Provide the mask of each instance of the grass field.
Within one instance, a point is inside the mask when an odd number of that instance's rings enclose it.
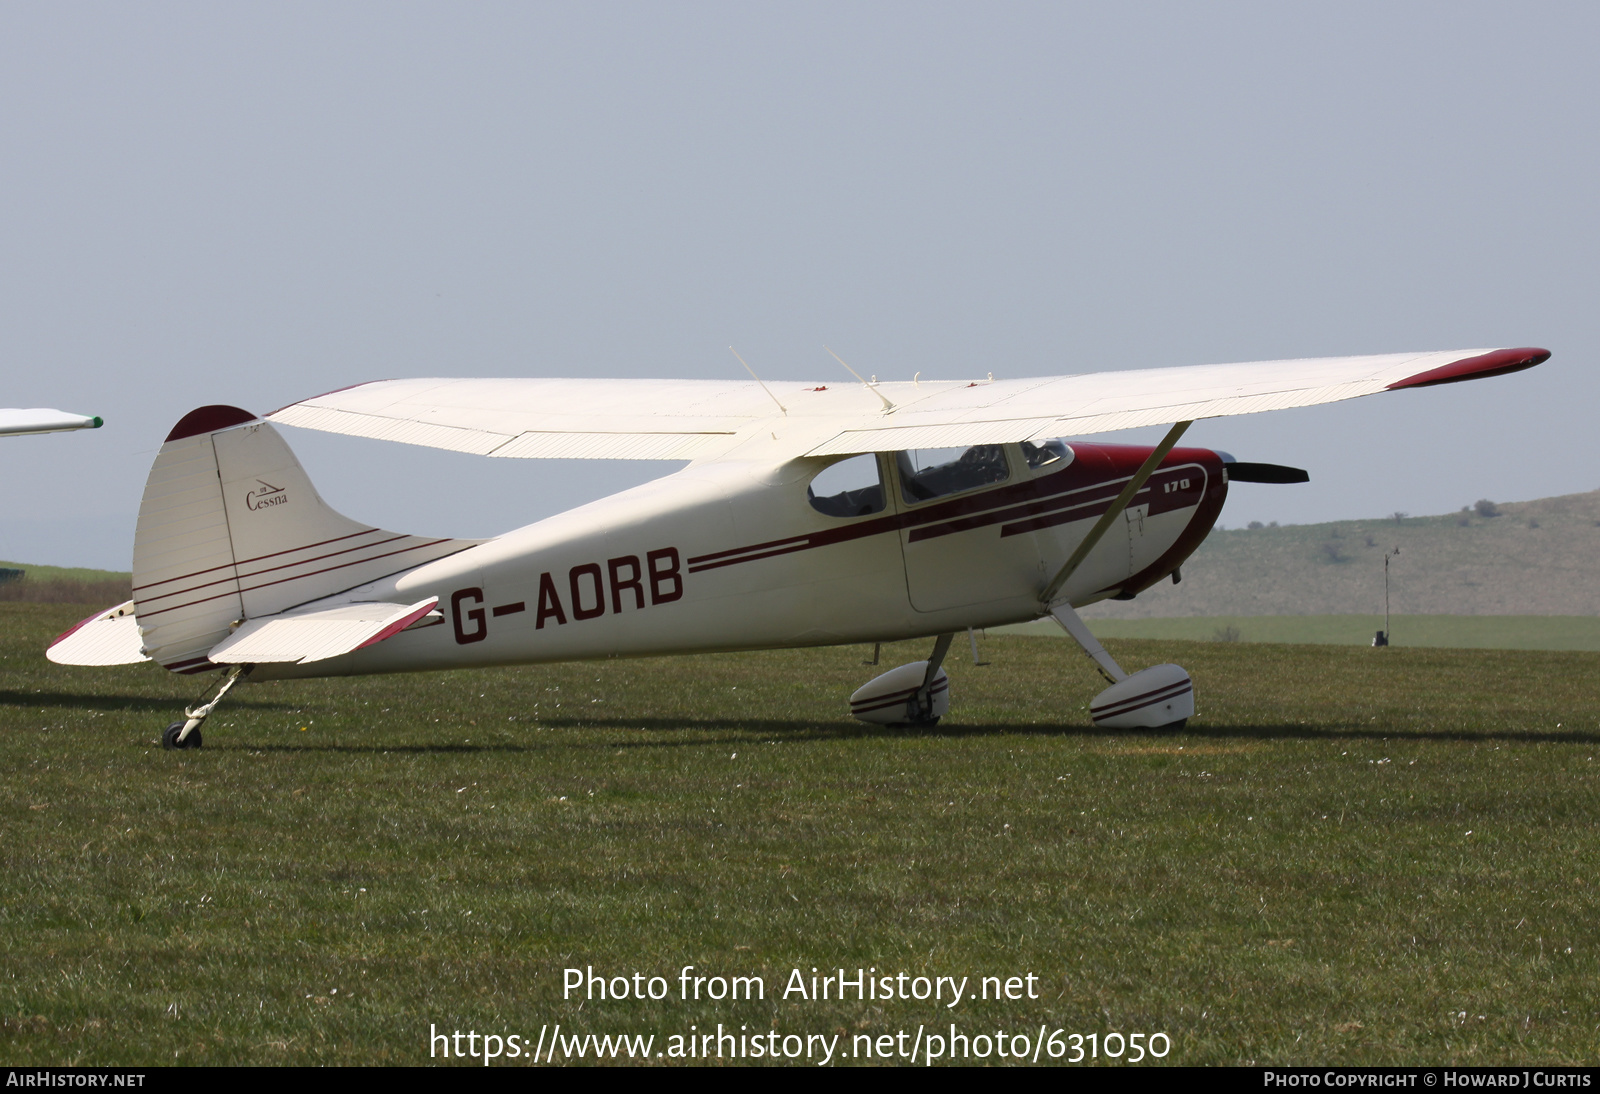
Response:
[[[113,670],[58,669],[38,651],[87,606],[0,605],[3,848],[0,857],[0,1047],[7,1064],[425,1063],[430,1026],[531,1038],[558,1021],[567,1033],[676,1035],[717,1026],[852,1038],[917,1030],[1168,1034],[1172,1063],[1593,1063],[1600,1023],[1600,880],[1596,824],[1600,654],[1111,641],[1124,665],[1179,659],[1195,677],[1200,713],[1183,732],[1098,732],[1084,709],[1099,684],[1070,644],[990,637],[987,668],[952,660],[955,714],[933,731],[878,730],[847,720],[844,697],[872,674],[859,647],[246,687],[211,720],[200,752],[162,752],[156,736],[198,684],[142,666]],[[1038,999],[935,1002],[778,999],[792,968],[1037,978]],[[563,969],[590,966],[608,975],[663,975],[674,994],[661,1002],[562,1000]],[[765,978],[764,1002],[678,1001],[679,968]],[[920,644],[885,648],[888,666],[924,655]]]
[[[1088,621],[1096,637],[1196,641],[1238,641],[1256,643],[1301,643],[1370,646],[1374,633],[1384,628],[1383,615],[1230,616],[1135,619],[1095,619]],[[1407,616],[1391,618],[1391,639],[1394,646],[1472,649],[1600,650],[1600,616]],[[1001,633],[1064,638],[1064,632],[1051,619],[996,630]]]

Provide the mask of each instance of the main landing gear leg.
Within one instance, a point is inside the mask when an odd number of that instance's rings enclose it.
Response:
[[[951,633],[938,636],[932,653],[927,663],[922,683],[906,706],[906,725],[936,725],[942,714],[948,712],[948,678],[941,670],[943,661],[947,655],[955,634]],[[936,711],[934,697],[936,689],[943,697],[942,709]]]
[[[1063,603],[1052,608],[1050,614],[1095,663],[1100,673],[1111,685],[1092,700],[1089,708],[1095,726],[1111,729],[1150,728],[1180,730],[1194,713],[1193,683],[1185,670],[1174,664],[1158,665],[1129,675],[1120,667],[1094,636],[1069,604]]]
[[[163,747],[167,749],[199,749],[203,742],[200,727],[227,693],[253,670],[254,665],[237,665],[230,668],[224,676],[212,699],[197,706],[185,708],[186,721],[172,722],[165,730],[162,737]]]

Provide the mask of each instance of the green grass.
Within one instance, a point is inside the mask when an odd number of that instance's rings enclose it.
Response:
[[[1,606],[0,1046],[7,1064],[418,1063],[428,1060],[428,1026],[535,1037],[546,1022],[580,1033],[674,1033],[718,1024],[784,1033],[891,1033],[924,1025],[978,1031],[1167,1032],[1173,1063],[1592,1063],[1600,1014],[1600,883],[1595,852],[1600,655],[1580,653],[1112,641],[1124,665],[1179,660],[1194,674],[1201,713],[1184,732],[1105,732],[1090,727],[1084,707],[1100,685],[1070,644],[990,637],[990,667],[950,664],[957,714],[932,731],[878,730],[850,722],[844,697],[871,674],[858,647],[245,687],[212,719],[200,752],[162,752],[156,736],[198,684],[143,666],[112,670],[59,669],[38,654],[48,637],[86,612],[68,604]],[[1040,977],[1041,999],[942,1006],[912,1002],[580,1002],[560,998],[563,968],[675,976],[690,963],[705,973],[763,975],[773,994],[794,967]],[[922,643],[884,649],[887,666],[924,655]]]
[[[1374,633],[1384,628],[1383,615],[1312,615],[1256,616],[1227,616],[1138,619],[1089,619],[1091,629],[1100,639],[1127,638],[1193,641],[1223,641],[1370,646]],[[1394,646],[1472,649],[1600,650],[1600,618],[1583,616],[1406,616],[1391,617],[1391,639]],[[1044,621],[997,629],[994,633],[1057,637],[1066,637],[1054,621]]]

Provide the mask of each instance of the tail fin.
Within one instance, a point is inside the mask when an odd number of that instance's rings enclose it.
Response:
[[[373,528],[336,513],[320,497],[275,427],[236,407],[207,406],[187,414],[172,430],[151,468],[138,516],[133,565],[134,601],[145,650],[167,669],[191,674],[215,668],[206,655],[241,622],[325,597],[471,547],[481,541],[416,537]]]

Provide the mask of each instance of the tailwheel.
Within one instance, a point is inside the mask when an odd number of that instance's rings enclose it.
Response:
[[[202,746],[201,726],[227,693],[253,670],[254,665],[233,665],[228,670],[211,699],[197,706],[185,708],[185,720],[171,723],[162,734],[163,748],[168,750],[197,749]]]
[[[177,721],[170,724],[163,733],[162,738],[163,748],[168,750],[181,749],[197,749],[201,747],[203,742],[201,732],[197,727],[184,736],[183,731],[187,721]]]

